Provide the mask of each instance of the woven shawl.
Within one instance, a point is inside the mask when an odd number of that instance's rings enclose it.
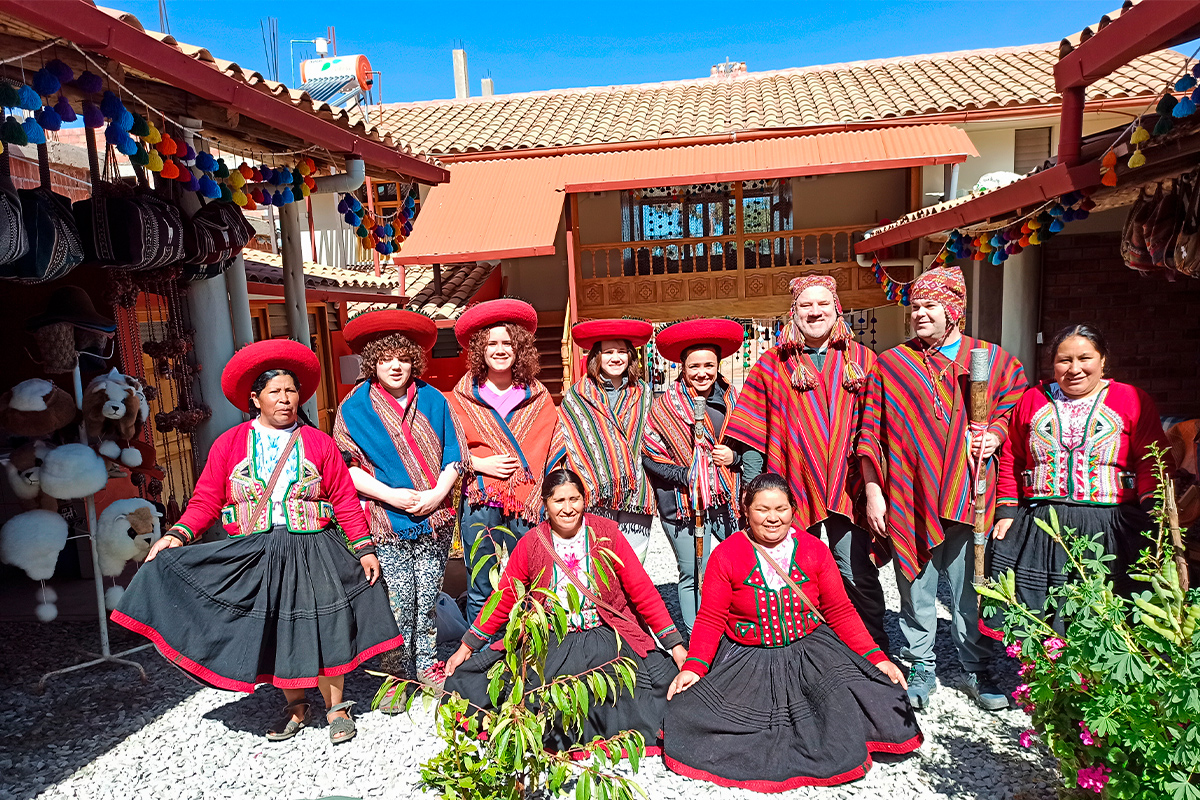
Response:
[[[333,435],[339,449],[350,457],[351,462],[388,486],[423,491],[434,487],[442,471],[448,466],[462,463],[464,448],[445,399],[436,389],[421,381],[412,381],[404,408],[373,380],[358,384],[342,403],[335,421]],[[386,544],[438,531],[453,522],[455,512],[448,496],[443,504],[427,517],[417,517],[374,499],[367,500],[373,537],[377,543]]]
[[[588,489],[590,507],[653,515],[655,511],[655,501],[641,464],[642,445],[653,398],[645,382],[638,380],[619,390],[615,409],[608,404],[606,393],[592,377],[586,376],[568,390],[560,409],[559,422],[552,453],[564,451],[570,467],[580,475]]]
[[[676,499],[681,515],[690,517],[696,509],[703,510],[736,502],[739,489],[739,476],[727,467],[716,465],[712,457],[713,448],[720,442],[731,416],[729,412],[736,404],[736,391],[721,377],[717,377],[725,391],[726,416],[721,431],[715,430],[708,414],[703,415],[700,437],[693,442],[695,421],[692,401],[697,395],[680,379],[669,386],[665,393],[653,401],[642,453],[657,463],[688,468],[688,495],[676,490]]]
[[[524,393],[524,399],[504,418],[482,398],[469,373],[458,382],[448,399],[455,413],[471,455],[483,457],[498,454],[510,454],[521,460],[522,467],[504,480],[478,474],[471,475],[465,484],[464,491],[468,502],[475,506],[492,505],[500,507],[506,515],[515,515],[535,524],[540,520],[542,509],[539,488],[546,468],[552,440],[557,423],[557,414],[548,392],[539,381],[518,389]]]

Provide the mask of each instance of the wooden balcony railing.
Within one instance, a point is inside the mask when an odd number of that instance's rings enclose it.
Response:
[[[856,225],[673,240],[655,240],[580,245],[578,256],[581,283],[579,307],[581,316],[637,314],[654,319],[669,319],[693,313],[770,315],[786,313],[790,305],[789,281],[794,277],[811,272],[830,273],[837,281],[844,306],[862,309],[887,303],[870,270],[859,266],[852,247],[873,224]],[[896,280],[906,279],[897,271]]]

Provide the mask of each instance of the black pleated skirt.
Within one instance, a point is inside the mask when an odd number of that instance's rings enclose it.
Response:
[[[1115,592],[1126,595],[1138,590],[1138,584],[1127,577],[1129,568],[1138,558],[1141,550],[1151,544],[1144,533],[1153,530],[1154,523],[1151,517],[1139,507],[1131,504],[1097,506],[1047,502],[1021,504],[1011,525],[1003,540],[990,539],[988,550],[989,575],[994,579],[1014,569],[1017,598],[1032,610],[1045,610],[1049,588],[1063,586],[1070,576],[1067,570],[1069,560],[1066,551],[1037,525],[1037,520],[1049,521],[1051,507],[1055,511],[1062,529],[1074,529],[1074,535],[1091,537],[1098,533],[1106,554],[1116,555],[1116,560],[1108,563]],[[980,631],[993,638],[1002,640],[1003,611],[998,610],[980,620]],[[1045,615],[1049,623],[1060,633],[1064,630],[1064,621],[1050,609]]]
[[[641,732],[645,740],[648,754],[660,754],[659,740],[666,708],[666,691],[678,671],[671,657],[661,650],[651,650],[643,659],[622,641],[619,655],[632,659],[636,667],[637,679],[634,696],[622,687],[615,699],[610,695],[603,704],[592,699],[581,736],[574,728],[567,734],[558,723],[546,731],[544,742],[546,749],[561,752],[579,743],[587,743],[597,736],[608,738],[622,731],[635,730]],[[618,653],[616,633],[605,624],[587,630],[569,632],[560,644],[552,634],[546,664],[546,674],[550,676],[577,675],[614,659]],[[446,692],[456,692],[476,706],[487,711],[494,710],[489,697],[487,671],[503,656],[503,652],[489,647],[478,652],[460,666],[445,682]],[[536,676],[531,676],[530,688],[536,687]]]
[[[282,688],[316,687],[318,678],[348,673],[368,658],[402,644],[382,580],[370,585],[357,558],[349,551],[341,534],[330,528],[314,534],[292,534],[279,525],[270,532],[168,549],[140,568],[112,615],[113,621],[152,640],[162,655],[200,683],[224,690],[253,692],[257,684],[269,683]]]
[[[872,753],[904,754],[915,750],[922,743],[922,735],[904,689],[895,684],[875,666],[849,649],[826,624],[789,646],[773,648],[745,646],[724,637],[708,674],[668,703],[664,735],[664,756],[667,767],[680,774],[729,787],[739,787],[761,792],[780,792],[807,785],[829,786],[864,777],[872,763]]]

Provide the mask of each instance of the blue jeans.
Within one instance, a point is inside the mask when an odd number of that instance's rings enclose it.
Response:
[[[939,575],[945,575],[951,587],[951,632],[963,670],[970,672],[982,672],[991,660],[992,652],[991,642],[978,629],[977,595],[972,584],[974,565],[973,526],[942,519],[945,537],[942,543],[932,549],[929,561],[911,583],[902,572],[898,560],[894,560],[901,602],[900,627],[907,643],[899,656],[913,664],[921,663],[932,672],[936,663],[934,648],[937,626],[936,601]]]
[[[474,506],[463,500],[460,509],[460,529],[469,584],[467,596],[467,620],[470,625],[474,623],[493,589],[489,574],[495,563],[494,557],[501,542],[509,553],[524,534],[534,526],[522,518],[505,514],[501,508],[489,506]],[[472,581],[471,574],[475,563],[486,558],[486,562]],[[482,537],[477,549],[474,544]]]

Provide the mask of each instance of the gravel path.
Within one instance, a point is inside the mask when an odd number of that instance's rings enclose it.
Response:
[[[332,748],[323,721],[287,743],[270,744],[261,735],[282,706],[281,694],[268,688],[247,696],[198,687],[150,650],[131,656],[146,666],[151,682],[143,687],[132,669],[103,667],[52,678],[43,696],[30,692],[42,673],[82,659],[95,640],[95,625],[72,623],[44,625],[22,623],[2,626],[7,648],[0,655],[0,800],[46,799],[131,800],[299,800],[338,795],[356,798],[434,797],[417,789],[420,763],[438,750],[429,715],[418,710],[410,719],[361,710],[357,740]],[[959,676],[949,639],[949,614],[943,605],[938,614],[946,623],[938,638],[941,687],[932,697],[932,707],[918,716],[927,741],[914,756],[900,761],[878,762],[863,780],[842,787],[798,789],[780,798],[924,798],[1010,800],[1051,800],[1055,795],[1054,764],[1044,749],[1022,750],[1015,741],[1028,719],[1016,710],[992,714],[977,709],[954,686]],[[748,791],[725,789],[671,774],[656,759],[648,759],[636,777],[654,800],[764,797]],[[673,553],[657,525],[646,567],[676,615]],[[347,697],[368,705],[379,682],[359,671],[347,677]],[[893,641],[900,641],[895,616],[899,600],[890,568],[883,573],[889,608],[887,626]],[[145,642],[114,628],[114,650]],[[1001,684],[1011,689],[1016,682],[1012,664],[1001,656]]]

